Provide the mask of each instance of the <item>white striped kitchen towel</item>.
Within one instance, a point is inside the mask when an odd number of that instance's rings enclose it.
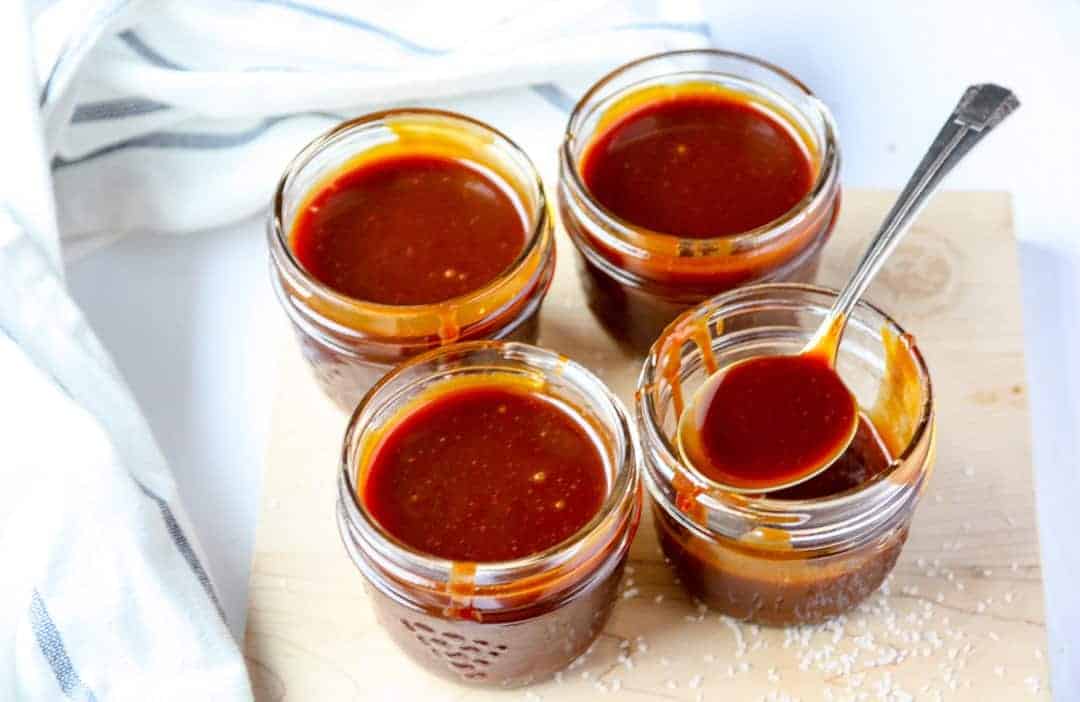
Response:
[[[696,0],[617,1],[607,0],[398,0],[378,3],[349,0],[159,0],[136,12],[120,9],[112,14],[124,29],[101,43],[80,73],[77,88],[48,115],[61,231],[69,248],[80,237],[109,238],[132,232],[186,232],[231,222],[262,209],[289,157],[314,136],[345,117],[393,105],[416,104],[466,110],[506,131],[528,150],[553,154],[569,108],[591,81],[627,60],[663,50],[706,45],[708,32]],[[36,29],[43,31],[70,23],[63,0],[39,16]],[[38,50],[42,66],[61,48],[50,44]]]
[[[116,700],[250,700],[248,676],[179,502],[174,481],[131,394],[65,290],[39,117],[40,86],[34,77],[29,44],[29,23],[20,1],[0,3],[0,82],[8,116],[0,132],[0,149],[7,160],[0,181],[0,483],[0,701],[75,700],[80,702]]]
[[[78,242],[107,240],[135,232],[187,232],[238,219],[262,209],[284,164],[303,143],[345,116],[405,102],[459,109],[494,123],[517,138],[549,174],[568,109],[585,84],[625,60],[659,50],[703,45],[707,34],[694,0],[623,2],[592,0],[501,0],[490,2],[307,0],[29,0],[33,18],[32,48],[22,1],[0,0],[0,89],[6,97],[0,147],[7,160],[0,176],[0,512],[0,700],[154,701],[251,699],[247,675],[164,459],[123,380],[65,289],[59,236],[68,254]]]

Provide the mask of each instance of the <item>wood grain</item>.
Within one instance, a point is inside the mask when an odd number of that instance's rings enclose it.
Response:
[[[587,699],[616,691],[619,698],[684,700],[1045,699],[1049,696],[1042,591],[1034,511],[1018,276],[1009,197],[1000,193],[949,193],[938,195],[868,294],[916,335],[932,371],[938,405],[940,437],[936,470],[896,570],[884,589],[856,612],[820,628],[766,629],[729,621],[688,601],[661,559],[651,522],[645,520],[633,547],[624,596],[593,651],[554,681],[510,693],[452,686],[427,674],[404,657],[376,625],[357,572],[342,548],[333,519],[337,460],[346,418],[321,396],[291,339],[282,332],[283,358],[267,456],[245,649],[258,700],[312,700]],[[641,361],[616,349],[583,308],[567,240],[560,238],[561,258],[555,284],[545,306],[541,342],[593,368],[627,401]],[[821,281],[841,283],[894,196],[891,192],[848,191],[835,239],[828,245]]]

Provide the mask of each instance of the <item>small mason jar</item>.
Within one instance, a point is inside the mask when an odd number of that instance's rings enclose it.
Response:
[[[545,679],[581,655],[601,631],[617,598],[617,587],[641,514],[636,430],[625,409],[603,383],[583,367],[552,352],[521,343],[480,341],[452,345],[416,357],[387,374],[360,402],[346,430],[339,484],[338,524],[346,549],[364,577],[378,621],[399,647],[421,666],[445,678],[469,684],[514,687]],[[609,490],[597,514],[573,536],[541,552],[509,562],[456,563],[413,550],[387,533],[373,517],[362,499],[368,445],[407,402],[444,380],[473,374],[510,374],[524,377],[589,425],[603,454]]]
[[[409,108],[369,114],[339,125],[306,146],[288,166],[275,191],[268,227],[272,285],[293,327],[305,356],[327,396],[348,412],[378,378],[403,359],[458,340],[501,339],[534,342],[538,334],[539,312],[554,273],[555,253],[551,219],[541,179],[525,153],[496,129],[466,116],[437,110]],[[344,171],[385,157],[416,154],[435,155],[469,162],[500,181],[514,197],[527,219],[527,239],[517,259],[497,278],[470,293],[435,303],[412,305],[379,304],[345,296],[324,285],[307,272],[296,257],[291,244],[291,230],[298,213],[325,184]]]
[[[739,495],[722,490],[680,459],[674,439],[678,415],[711,370],[756,355],[797,353],[811,337],[836,297],[833,290],[801,284],[763,284],[725,293],[685,313],[667,328],[648,356],[639,381],[637,411],[645,477],[661,547],[688,593],[731,617],[772,625],[811,624],[850,610],[877,589],[895,565],[907,535],[915,507],[932,471],[935,441],[934,407],[929,374],[914,340],[884,313],[867,303],[859,303],[849,320],[839,352],[836,368],[855,395],[865,418],[872,422],[891,460],[885,471],[849,490],[810,499],[781,499],[768,495]]]
[[[714,295],[747,284],[778,281],[812,282],[816,274],[820,252],[833,228],[840,204],[839,149],[833,119],[825,105],[791,74],[758,58],[717,50],[689,50],[659,54],[634,61],[605,76],[582,97],[571,114],[560,154],[558,197],[561,220],[579,254],[579,273],[590,309],[612,336],[632,349],[644,353],[668,323],[686,309]],[[806,149],[814,174],[809,192],[785,214],[752,230],[709,239],[685,238],[645,229],[610,212],[591,195],[581,172],[589,148],[617,119],[684,90],[700,90],[702,86],[738,95],[786,124]]]

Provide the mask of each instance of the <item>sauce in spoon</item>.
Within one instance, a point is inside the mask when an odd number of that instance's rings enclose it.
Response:
[[[754,357],[724,368],[709,378],[695,396],[680,422],[679,439],[685,457],[708,479],[740,491],[768,491],[798,483],[820,471],[819,466],[828,466],[845,451],[858,426],[858,411],[852,394],[827,361],[816,353]]]

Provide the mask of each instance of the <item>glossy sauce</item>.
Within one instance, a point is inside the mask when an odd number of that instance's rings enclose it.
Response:
[[[454,561],[489,562],[515,559],[542,551],[570,537],[593,518],[605,499],[608,488],[604,460],[597,445],[579,421],[542,394],[494,382],[489,385],[469,386],[445,390],[402,418],[374,449],[360,495],[370,513],[391,535],[416,550]]]
[[[906,537],[906,526],[851,552],[815,558],[772,557],[769,551],[748,552],[725,541],[704,541],[657,507],[654,517],[664,554],[670,559],[683,584],[691,594],[729,616],[762,624],[787,626],[818,623],[848,610],[863,600],[878,587],[895,565]],[[865,416],[861,416],[855,437],[843,455],[822,473],[804,482],[782,490],[768,492],[765,496],[777,500],[809,500],[826,498],[864,485],[886,472],[893,463],[890,455],[874,426]]]
[[[827,469],[813,478],[785,489],[769,492],[767,497],[774,499],[816,499],[829,497],[864,485],[887,471],[892,461],[888,450],[873,423],[865,415],[860,415],[856,433],[846,451]]]
[[[315,193],[297,215],[291,237],[291,247],[300,264],[316,279],[339,293],[358,300],[391,305],[415,305],[441,302],[481,288],[503,273],[523,250],[527,237],[527,223],[510,190],[476,168],[462,161],[433,155],[416,154],[382,158],[343,172]]]
[[[707,478],[735,488],[765,490],[790,483],[815,470],[843,451],[858,418],[854,399],[842,380],[826,361],[815,355],[778,355],[756,357],[733,365],[710,377],[696,394],[684,421],[680,423],[680,442],[689,461]]]
[[[704,93],[682,95],[648,104],[619,119],[588,146],[580,172],[591,195],[607,210],[634,225],[665,234],[694,239],[721,237],[740,233],[767,224],[789,211],[809,193],[816,173],[808,152],[791,128],[751,103],[731,95]]]

